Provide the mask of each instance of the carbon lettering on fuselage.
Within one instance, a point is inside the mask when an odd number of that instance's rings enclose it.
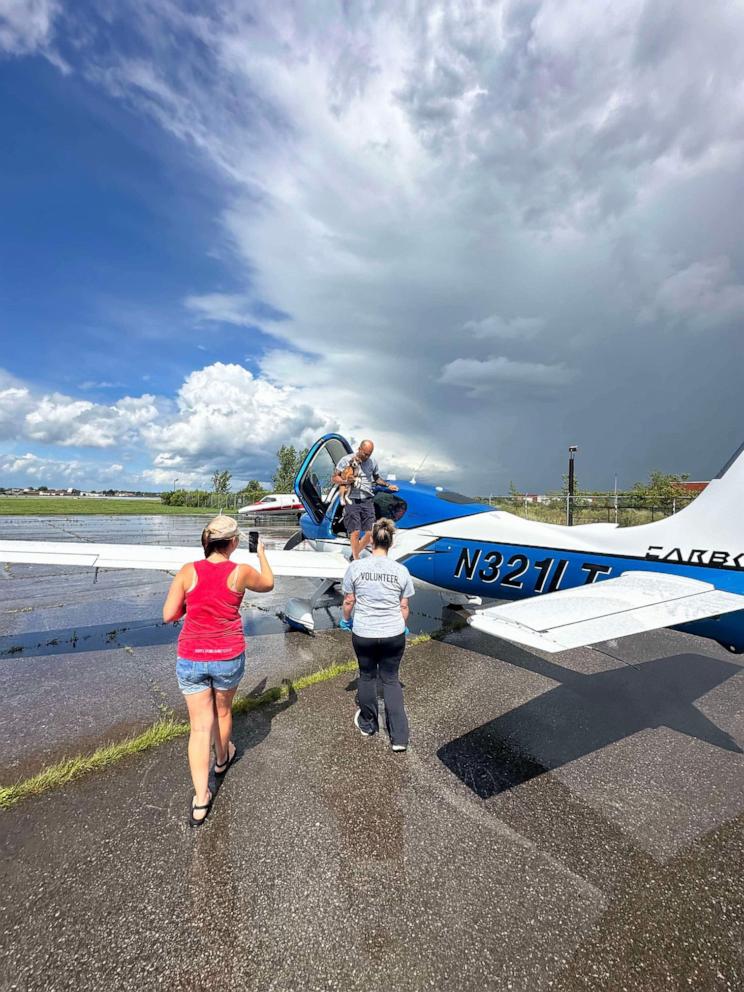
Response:
[[[735,555],[730,552],[720,550],[694,549],[687,550],[678,547],[668,548],[661,546],[649,546],[645,556],[648,560],[668,562],[678,564],[685,564],[700,565],[734,569],[744,569],[744,551]]]
[[[558,591],[570,565],[569,559],[549,557],[534,561],[525,553],[519,552],[507,557],[505,552],[495,548],[487,550],[463,546],[453,570],[453,578],[496,586],[504,590],[523,590],[526,594]],[[590,561],[578,564],[579,571],[583,574],[583,583],[575,581],[571,584],[592,584],[599,578],[609,576],[614,569],[611,565]]]

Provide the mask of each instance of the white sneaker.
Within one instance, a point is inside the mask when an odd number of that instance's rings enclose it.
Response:
[[[354,723],[361,735],[367,737],[372,736],[372,734],[362,729],[360,725],[359,720],[361,713],[360,707],[356,712],[354,718]]]
[[[397,752],[405,752],[407,749],[407,745],[396,744],[391,745],[392,751]]]

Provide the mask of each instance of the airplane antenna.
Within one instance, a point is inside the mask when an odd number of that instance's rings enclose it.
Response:
[[[431,452],[427,452],[422,460],[418,466],[415,470],[413,475],[409,482],[412,484],[416,484],[416,476],[418,472],[424,464],[428,457]]]

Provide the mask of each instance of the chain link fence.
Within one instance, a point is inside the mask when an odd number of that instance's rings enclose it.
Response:
[[[667,517],[681,510],[695,499],[696,494],[660,498],[633,494],[611,494],[580,494],[570,498],[567,494],[558,494],[554,496],[536,497],[493,496],[485,500],[495,507],[528,519],[548,523],[566,524],[569,519],[569,507],[573,499],[573,524],[610,523],[623,527],[643,524]]]

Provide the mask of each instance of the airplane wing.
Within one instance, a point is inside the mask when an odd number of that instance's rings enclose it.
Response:
[[[154,545],[97,544],[91,543],[65,542],[0,541],[0,562],[6,563],[81,566],[100,568],[129,568],[173,571],[200,557],[200,549],[192,547],[178,547]],[[342,554],[331,552],[269,550],[265,553],[275,575],[314,578],[341,579],[350,564]],[[230,559],[237,564],[249,564],[259,569],[258,556],[239,549]]]
[[[744,596],[721,591],[711,584],[697,580],[649,571],[629,571],[616,578],[600,581],[595,584],[534,597],[526,601],[477,611],[468,620],[470,625],[485,633],[549,652],[558,652],[610,639],[692,621],[744,609]]]

